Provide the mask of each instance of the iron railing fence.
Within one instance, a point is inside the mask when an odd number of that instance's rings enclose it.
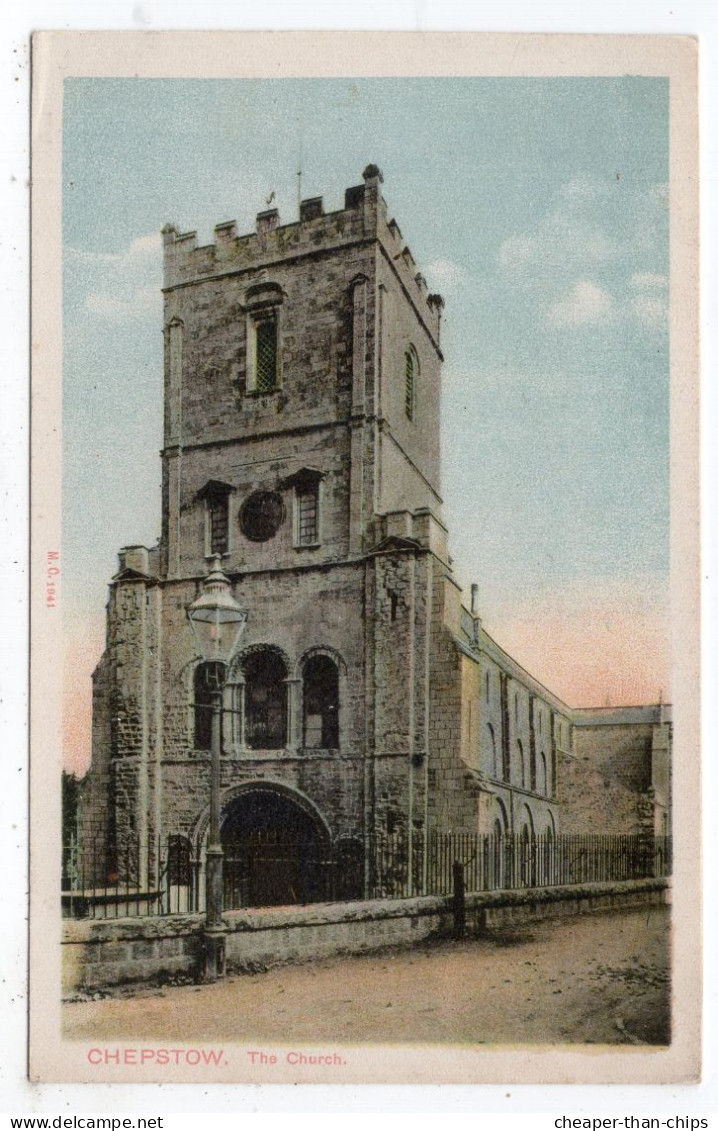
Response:
[[[671,838],[643,834],[627,835],[576,834],[553,836],[502,836],[447,832],[430,834],[426,840],[417,836],[411,844],[405,836],[376,838],[370,858],[374,866],[373,885],[375,897],[404,898],[419,894],[446,895],[452,892],[454,863],[462,864],[466,893],[626,880],[669,875],[671,870]]]
[[[244,839],[224,844],[224,908],[231,909],[365,899],[407,898],[419,895],[450,895],[454,889],[454,866],[460,863],[466,893],[627,880],[670,875],[672,860],[671,838],[646,835],[567,835],[530,837],[431,832],[427,838],[398,834],[370,837],[364,845],[357,839],[323,844],[292,839],[278,832],[259,830]],[[173,834],[143,852],[136,837],[121,850],[109,849],[100,835],[85,835],[81,843],[74,838],[63,854],[63,914],[77,918],[113,918],[192,913],[205,911],[204,859],[194,854],[188,838]]]

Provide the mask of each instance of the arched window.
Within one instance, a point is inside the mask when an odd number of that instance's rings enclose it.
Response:
[[[491,774],[496,778],[499,776],[499,769],[495,736],[493,726],[489,723],[487,726],[489,737],[490,769]]]
[[[545,795],[548,793],[547,772],[547,764],[545,754],[541,752],[539,760],[539,771],[538,792]]]
[[[485,675],[485,699],[488,704],[490,697],[490,674],[487,668]]]
[[[557,761],[555,749],[551,755],[551,785],[550,792],[552,797],[556,797],[557,785]]]
[[[523,745],[520,739],[517,742],[521,780],[521,786],[525,789],[527,784],[526,775],[526,768]]]
[[[408,419],[412,421],[415,415],[417,362],[414,354],[412,350],[407,350],[404,356],[405,400],[405,412]]]
[[[281,307],[285,294],[277,283],[266,281],[248,288],[245,297],[248,312],[247,317],[247,391],[251,393],[271,393],[281,386]]]
[[[212,709],[212,696],[222,687],[222,674],[220,670],[220,665],[214,662],[207,662],[197,665],[194,676],[194,745],[196,749],[207,750],[211,749]]]
[[[287,700],[286,667],[279,653],[272,649],[268,648],[251,654],[244,662],[245,690],[245,727],[246,745],[252,749],[279,749],[287,744]]]
[[[532,791],[536,791],[537,780],[536,775],[536,756],[535,749],[531,749],[530,756],[530,788]]]
[[[510,782],[511,776],[511,760],[510,743],[505,723],[502,732],[502,749],[501,768],[503,781]]]
[[[325,655],[317,655],[310,658],[304,666],[303,674],[304,728],[304,746],[310,748],[325,748],[336,749],[339,745],[339,681],[337,665],[331,658]]]

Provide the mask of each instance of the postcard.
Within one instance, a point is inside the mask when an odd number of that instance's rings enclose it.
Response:
[[[30,1077],[37,1081],[243,1083],[647,1083],[696,1081],[700,1073],[698,402],[697,42],[687,37],[401,33],[38,32],[33,51],[33,433]]]

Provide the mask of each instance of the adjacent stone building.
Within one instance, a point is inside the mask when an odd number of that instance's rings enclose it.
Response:
[[[592,714],[572,711],[511,659],[483,630],[476,609],[465,608],[452,573],[440,496],[441,296],[430,293],[381,195],[381,171],[370,165],[339,211],[325,213],[320,197],[302,201],[298,222],[282,225],[275,209],[258,214],[254,233],[239,236],[233,222],[217,226],[213,245],[197,247],[195,234],[164,228],[165,397],[161,539],[156,547],[125,546],[110,586],[106,650],[94,675],[92,765],[82,793],[83,838],[109,845],[117,873],[127,846],[138,846],[135,869],[141,887],[156,884],[168,840],[199,863],[206,843],[209,805],[210,672],[197,653],[186,615],[216,554],[250,619],[226,685],[221,776],[223,837],[228,847],[248,839],[312,845],[315,861],[327,854],[346,860],[352,895],[368,890],[375,838],[401,836],[422,845],[432,830],[552,836],[590,816],[584,762],[599,779],[611,760],[601,752],[606,734],[619,764],[631,742]],[[287,899],[280,875],[264,869],[259,902]],[[650,781],[638,772],[628,787],[648,797]],[[294,883],[306,895],[317,877],[302,875]],[[572,796],[582,801],[570,818]]]
[[[574,738],[571,752],[563,758],[559,799],[562,803],[563,832],[592,832],[598,827],[607,834],[646,833],[661,837],[670,836],[671,736],[671,708],[660,704],[651,706],[592,709],[577,709],[572,712]]]

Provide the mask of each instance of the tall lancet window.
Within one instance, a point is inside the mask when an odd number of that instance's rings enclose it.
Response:
[[[407,350],[404,357],[404,394],[405,412],[408,420],[413,421],[415,413],[416,401],[416,386],[417,366],[415,356],[412,350]]]
[[[268,281],[250,286],[245,295],[247,318],[247,392],[258,394],[268,394],[281,387],[281,331],[282,305],[285,295],[278,283]]]
[[[255,319],[254,326],[255,341],[254,346],[254,387],[259,392],[268,392],[274,390],[277,384],[278,366],[278,349],[277,318],[275,314],[269,314]]]

